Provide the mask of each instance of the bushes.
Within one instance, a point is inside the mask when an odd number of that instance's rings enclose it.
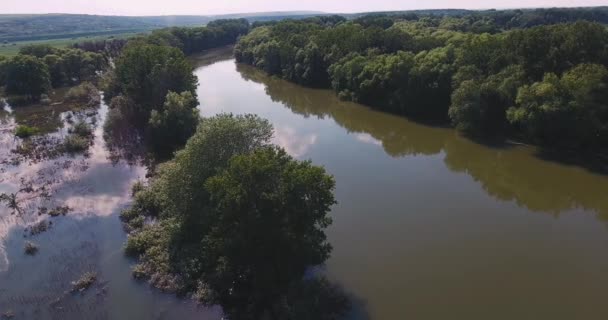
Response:
[[[73,127],[68,130],[69,132],[70,133],[84,138],[92,136],[93,132],[91,126],[87,123],[83,121],[80,121],[73,126]]]
[[[100,95],[98,89],[94,85],[89,82],[84,82],[79,85],[71,88],[69,90],[64,97],[66,102],[80,104],[91,107],[96,107],[100,102]]]
[[[25,125],[21,125],[16,128],[15,132],[15,136],[19,137],[20,138],[27,138],[36,135],[40,133],[40,131],[38,128]]]
[[[63,143],[63,148],[66,152],[71,153],[76,153],[83,152],[89,149],[90,143],[89,139],[73,134],[69,134],[66,138]]]
[[[177,152],[175,158],[159,167],[158,173],[147,187],[138,186],[133,206],[121,214],[121,218],[132,231],[125,248],[127,254],[137,256],[140,260],[134,271],[134,277],[148,279],[156,287],[173,292],[192,293],[206,304],[220,304],[228,317],[260,319],[271,309],[283,314],[295,309],[295,305],[284,306],[285,298],[296,287],[303,291],[313,290],[308,283],[300,287],[307,266],[322,264],[328,257],[331,249],[323,230],[332,222],[327,213],[334,202],[333,191],[334,181],[323,169],[306,162],[295,160],[278,147],[267,146],[273,132],[268,122],[255,116],[221,115],[210,119],[204,119],[182,151]],[[154,223],[143,223],[146,218],[154,219]],[[175,94],[167,100],[184,98]]]

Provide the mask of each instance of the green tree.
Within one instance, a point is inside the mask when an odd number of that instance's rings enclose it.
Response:
[[[7,72],[8,60],[5,56],[0,56],[0,87],[4,86],[6,83]]]
[[[197,109],[198,102],[191,92],[185,91],[180,94],[172,92],[168,93],[163,107],[158,110],[153,110],[150,117],[148,129],[148,142],[153,152],[160,158],[165,158],[171,155],[173,151],[183,146],[186,142],[194,133],[199,122],[200,116]]]
[[[140,107],[138,120],[147,122],[153,108],[163,105],[165,98],[169,91],[178,92],[190,91],[194,94],[197,83],[197,78],[192,72],[192,67],[180,50],[172,47],[153,45],[138,42],[127,45],[116,62],[115,75],[115,80],[121,88],[120,92],[128,96]]]
[[[531,140],[544,145],[572,148],[580,148],[589,147],[606,142],[606,136],[608,120],[608,70],[603,65],[589,64],[581,64],[565,73],[561,78],[551,73],[545,75],[543,81],[524,86],[519,90],[516,101],[516,106],[508,109],[508,117],[509,121],[523,130]]]
[[[47,65],[40,59],[32,56],[22,55],[17,55],[8,61],[6,65],[6,91],[8,94],[25,95],[34,100],[39,99],[40,95],[47,92],[50,88],[50,77]]]
[[[59,87],[65,83],[67,78],[64,68],[63,62],[62,58],[58,55],[54,54],[46,55],[43,59],[49,70],[50,75],[51,83],[53,87]]]
[[[323,231],[332,221],[327,215],[335,201],[332,192],[335,182],[321,168],[315,167],[309,162],[300,162],[293,159],[280,149],[270,147],[257,150],[251,154],[238,156],[232,159],[225,170],[207,181],[205,186],[210,195],[210,206],[216,219],[211,230],[202,241],[202,260],[209,261],[212,267],[204,277],[215,299],[210,302],[220,303],[232,319],[274,319],[279,312],[281,299],[288,291],[292,283],[301,281],[307,267],[322,264],[329,256],[331,248]]]
[[[147,277],[156,274],[151,280],[154,285],[169,290],[193,293],[195,297],[208,304],[220,304],[230,319],[306,319],[306,315],[316,314],[315,319],[331,319],[344,310],[346,300],[325,282],[314,280],[302,282],[306,268],[324,263],[331,250],[323,231],[331,222],[327,212],[335,202],[333,195],[334,181],[324,170],[309,163],[295,160],[281,149],[268,144],[272,135],[272,129],[268,122],[252,115],[240,116],[220,115],[202,121],[194,135],[170,162],[162,164],[149,186],[137,189],[133,206],[120,216],[133,231],[127,242],[127,252],[140,257],[140,264],[133,270],[137,277]],[[158,219],[154,225],[143,224],[145,216]],[[318,303],[306,293],[326,298],[325,303]],[[317,308],[308,311],[307,306]]]
[[[480,137],[504,134],[507,127],[506,110],[514,104],[517,91],[525,82],[525,76],[522,67],[514,65],[506,68],[500,72],[485,78],[480,76],[475,69],[467,68],[461,68],[455,77],[462,81],[453,93],[449,110],[449,115],[454,126],[459,130],[470,135]]]
[[[19,54],[24,55],[29,55],[34,56],[38,58],[42,58],[46,56],[51,54],[55,54],[58,50],[58,49],[46,44],[34,44],[30,45],[27,45],[20,48],[19,53]]]

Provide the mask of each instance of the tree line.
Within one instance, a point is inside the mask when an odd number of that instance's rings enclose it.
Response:
[[[603,21],[604,10],[569,9],[473,13],[465,16],[371,15],[348,21],[341,17],[284,21],[262,24],[240,39],[235,49],[235,56],[238,62],[254,65],[270,74],[307,86],[331,88],[342,98],[365,104],[378,109],[427,121],[451,123],[454,127],[474,137],[517,137],[546,147],[588,150],[608,147],[608,76],[608,31],[604,25],[587,21],[556,23],[591,16],[591,20]],[[491,27],[480,27],[480,21],[491,22]],[[522,22],[531,20],[548,25]],[[546,17],[533,20],[531,15]]]
[[[12,58],[0,57],[0,87],[4,86],[6,95],[25,96],[27,100],[38,101],[43,94],[48,94],[52,88],[75,85],[83,81],[92,79],[102,70],[107,67],[107,61],[102,54],[70,48],[56,48],[46,45],[31,45],[21,48],[19,54]]]

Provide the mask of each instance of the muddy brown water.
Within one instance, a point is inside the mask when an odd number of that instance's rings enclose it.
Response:
[[[420,125],[403,118],[375,111],[357,104],[339,101],[332,91],[304,88],[266,75],[255,69],[227,60],[199,68],[196,72],[201,84],[198,90],[203,116],[209,116],[221,112],[254,113],[270,120],[275,128],[275,142],[299,159],[309,159],[327,169],[337,180],[336,196],[339,203],[332,211],[334,223],[327,233],[334,249],[326,268],[331,277],[358,298],[362,311],[358,318],[380,319],[608,319],[605,293],[608,288],[608,177],[577,166],[568,166],[540,159],[535,148],[520,146],[490,147],[471,142],[450,129]]]
[[[327,232],[334,249],[325,269],[330,278],[351,293],[356,307],[350,318],[360,319],[608,319],[605,297],[608,284],[608,177],[582,168],[540,159],[535,148],[520,146],[490,147],[471,142],[450,129],[429,127],[351,103],[339,101],[331,91],[304,88],[266,75],[250,67],[237,65],[228,54],[198,58],[200,112],[207,117],[221,112],[254,113],[270,120],[275,128],[274,141],[298,159],[310,159],[336,177],[338,204],[332,210],[334,222]],[[10,151],[23,142],[12,135],[16,122],[48,117],[52,123],[50,138],[63,139],[69,126],[66,111],[16,109],[0,113],[0,192],[17,193],[25,214],[17,216],[4,206],[0,206],[0,314],[11,310],[17,319],[220,319],[219,308],[204,308],[159,292],[131,279],[130,262],[121,251],[125,236],[117,215],[130,201],[130,185],[145,178],[146,168],[132,162],[112,160],[100,130],[108,107],[103,105],[86,119],[97,124],[88,154],[13,163]],[[98,272],[99,282],[83,294],[69,294],[70,283],[87,270]],[[26,228],[42,220],[53,222],[49,231],[31,237]],[[65,216],[37,215],[41,207],[51,208],[66,205],[72,210]],[[34,257],[23,255],[24,241],[34,241],[41,249]]]

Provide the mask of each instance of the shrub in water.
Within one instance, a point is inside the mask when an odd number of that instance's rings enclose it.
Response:
[[[15,132],[15,136],[16,136],[20,138],[26,138],[39,134],[40,130],[38,128],[25,125],[21,125],[16,128]]]
[[[64,143],[64,147],[66,152],[74,153],[83,152],[87,150],[89,146],[89,140],[78,135],[72,134],[65,139]]]

